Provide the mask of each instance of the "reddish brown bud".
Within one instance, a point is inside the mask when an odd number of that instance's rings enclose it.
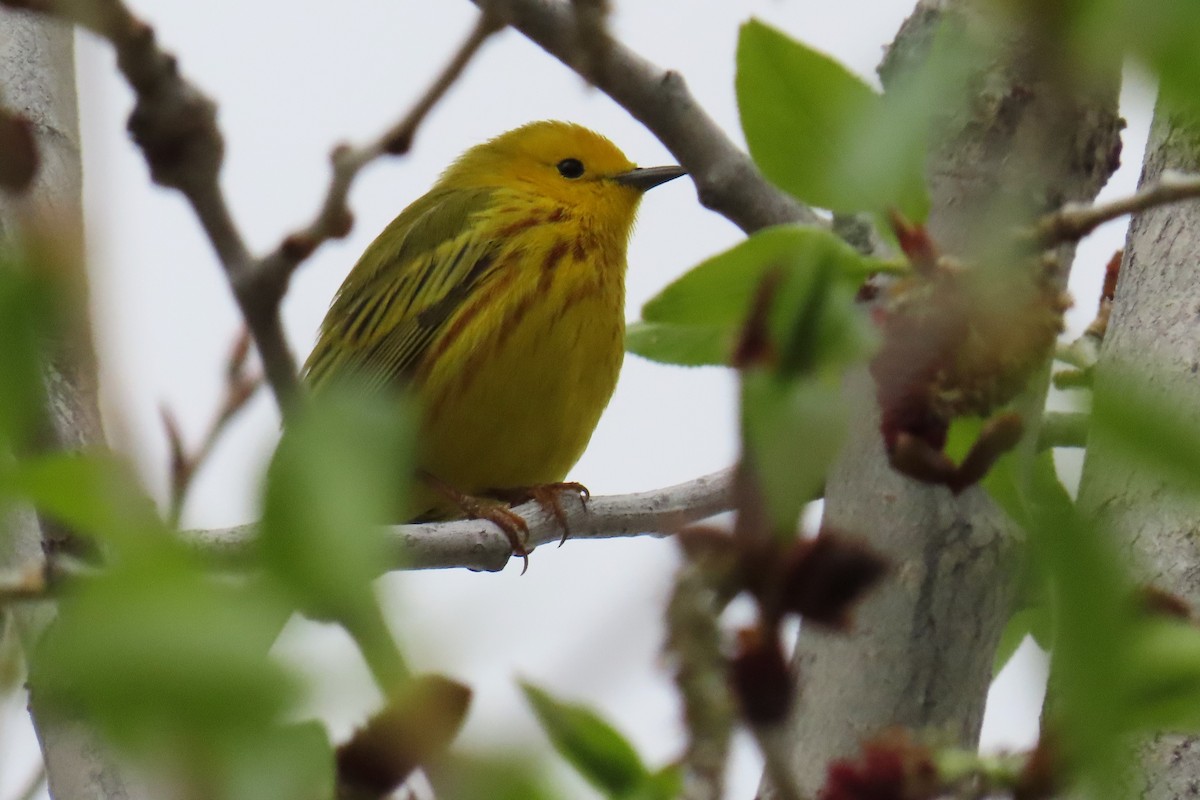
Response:
[[[998,459],[1017,445],[1023,433],[1024,426],[1020,415],[1014,412],[1007,412],[996,416],[985,423],[977,439],[952,478],[946,485],[956,494],[977,483],[984,478]]]
[[[404,129],[394,133],[383,143],[383,151],[390,155],[402,155],[408,153],[412,145],[414,131],[412,130],[411,126],[406,126]]]
[[[301,262],[308,258],[316,248],[316,242],[306,234],[291,234],[285,238],[281,244],[280,248],[285,257],[294,262]]]
[[[343,208],[329,223],[329,235],[333,238],[339,239],[345,237],[352,230],[354,222],[354,215],[348,210]]]
[[[794,693],[792,678],[776,632],[756,627],[741,629],[738,634],[738,650],[731,662],[731,682],[743,716],[753,726],[766,726],[778,724],[785,720],[790,710]]]
[[[1106,266],[1101,297],[1101,306],[1105,300],[1112,301],[1115,297],[1115,293],[1119,277],[1119,273],[1123,258],[1123,249],[1118,249],[1110,259]]]
[[[784,610],[801,614],[804,620],[840,629],[850,627],[850,611],[854,604],[887,573],[887,562],[865,544],[846,539],[843,535],[826,528],[816,539],[799,542],[788,556],[784,568],[781,604]]]
[[[1190,605],[1184,598],[1152,585],[1146,585],[1139,588],[1135,594],[1135,599],[1140,609],[1149,615],[1162,616],[1187,621],[1192,619],[1192,609]]]
[[[442,676],[430,675],[416,678],[382,710],[373,717],[336,751],[338,783],[377,797],[387,796],[402,784],[414,769],[441,753],[455,737],[465,717],[471,696],[470,688]]]
[[[890,209],[889,219],[901,250],[918,273],[930,273],[936,268],[939,255],[937,249],[924,226],[912,223],[896,209]]]
[[[914,741],[906,730],[896,729],[863,744],[860,757],[856,760],[838,760],[828,766],[826,783],[818,795],[818,800],[921,800],[935,796],[937,789],[937,771],[930,750]]]
[[[1045,800],[1058,796],[1063,786],[1062,773],[1062,765],[1059,748],[1054,744],[1054,738],[1043,732],[1035,748],[1030,754],[1013,789],[1013,800]]]
[[[782,270],[776,266],[765,271],[756,290],[750,310],[732,354],[731,365],[737,369],[745,369],[771,362],[774,358],[768,323],[769,312],[783,276]]]
[[[0,109],[0,188],[15,192],[23,192],[30,186],[37,172],[39,164],[39,156],[32,128],[27,119],[11,113],[4,109]]]

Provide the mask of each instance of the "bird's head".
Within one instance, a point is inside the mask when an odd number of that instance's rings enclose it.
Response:
[[[448,188],[495,188],[530,194],[551,199],[590,216],[631,221],[643,191],[685,174],[682,168],[673,166],[639,169],[607,138],[581,125],[556,121],[539,121],[509,131],[467,151],[444,173],[440,182]]]

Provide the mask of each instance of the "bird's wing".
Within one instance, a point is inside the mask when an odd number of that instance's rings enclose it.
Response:
[[[413,372],[434,337],[454,311],[494,271],[494,243],[483,236],[475,219],[491,203],[490,191],[459,191],[431,192],[407,208],[370,245],[351,272],[335,298],[321,328],[319,338],[305,366],[306,380],[314,391],[330,381],[352,376],[358,385],[379,388],[402,381]]]

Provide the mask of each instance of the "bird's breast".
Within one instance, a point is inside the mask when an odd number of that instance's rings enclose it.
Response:
[[[623,243],[615,246],[588,226],[566,218],[562,219],[528,227],[522,234],[512,233],[493,273],[450,319],[430,351],[434,357],[416,386],[424,408],[422,466],[445,481],[468,492],[560,481],[583,452],[615,386],[623,356],[625,255]]]

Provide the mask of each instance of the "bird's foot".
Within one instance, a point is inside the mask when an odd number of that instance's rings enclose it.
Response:
[[[590,491],[580,482],[566,481],[500,490],[492,493],[514,505],[531,500],[537,502],[545,512],[552,514],[562,530],[559,547],[569,538],[570,532],[567,514],[562,504],[563,494],[575,495],[584,505],[590,498]]]
[[[467,494],[426,473],[423,477],[427,483],[450,502],[459,508],[467,518],[489,521],[498,527],[508,539],[514,555],[523,558],[522,576],[528,570],[530,551],[527,546],[529,534],[528,524],[523,518],[508,507],[507,503],[501,500]]]

